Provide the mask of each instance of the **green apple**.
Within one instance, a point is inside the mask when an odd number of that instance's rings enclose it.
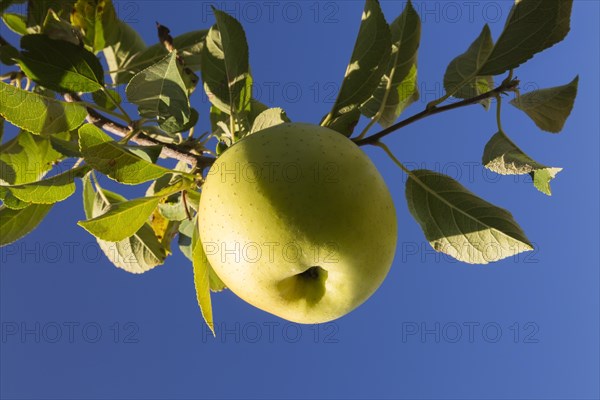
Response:
[[[397,223],[394,205],[387,186],[375,166],[359,147],[343,135],[328,128],[300,123],[289,123],[271,127],[245,137],[223,153],[209,171],[202,192],[198,213],[199,233],[208,259],[216,273],[233,292],[252,305],[288,320],[300,323],[320,323],[336,319],[352,311],[373,294],[386,277],[394,257],[397,240]]]

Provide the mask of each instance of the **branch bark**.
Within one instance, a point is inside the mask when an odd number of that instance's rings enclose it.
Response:
[[[192,150],[182,149],[180,145],[162,142],[143,133],[139,133],[131,138],[131,141],[140,145],[145,146],[159,145],[163,146],[161,157],[174,159],[185,162],[195,167],[202,169],[208,167],[214,163],[215,158],[201,155],[194,152]],[[90,107],[86,107],[88,114],[87,121],[108,132],[122,138],[126,136],[131,132],[129,128],[106,117]],[[77,95],[70,93],[63,94],[65,101],[74,103],[82,100]]]
[[[516,79],[510,79],[505,81],[499,86],[492,90],[475,97],[467,99],[440,107],[436,106],[428,108],[389,127],[377,133],[360,140],[355,140],[355,143],[359,146],[376,144],[380,139],[390,134],[399,129],[429,116],[441,113],[447,111],[479,103],[480,101],[494,97],[509,91],[514,91],[518,86],[520,82]]]

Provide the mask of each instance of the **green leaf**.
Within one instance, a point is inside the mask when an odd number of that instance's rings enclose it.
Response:
[[[52,10],[58,15],[64,18],[67,18],[72,10],[76,0],[59,0],[57,1],[43,0],[28,1],[27,14],[27,26],[34,30],[39,32],[50,10]]]
[[[84,221],[79,221],[78,224],[96,237],[105,241],[116,242],[123,240],[135,234],[148,220],[150,216],[157,207],[161,197],[145,197],[134,200],[116,203],[111,205],[108,211],[94,218]]]
[[[570,30],[570,19],[573,0],[521,0],[514,5],[509,15],[504,29],[492,51],[478,74],[482,76],[489,75],[498,75],[515,68],[532,58],[536,54],[563,40]]]
[[[157,118],[160,128],[168,132],[177,132],[190,121],[190,105],[186,87],[181,75],[176,53],[172,52],[162,60],[135,75],[129,83],[126,89],[126,93],[129,100],[137,105],[141,116],[147,118]]]
[[[192,256],[194,279],[197,301],[204,319],[206,323],[215,336],[212,307],[210,288],[211,288],[210,279],[210,273],[212,269],[206,255],[196,226],[194,228],[192,235]]]
[[[7,189],[0,185],[0,198],[5,206],[10,209],[15,210],[20,210],[26,208],[32,204],[27,202],[22,201],[17,198]]]
[[[63,155],[53,149],[47,137],[37,136],[25,131],[20,131],[17,136],[0,146],[0,184],[5,185],[19,185],[25,183],[38,181],[52,168],[55,162],[63,158]],[[69,134],[58,134],[59,137],[65,137]]]
[[[201,54],[201,70],[204,87],[210,102],[222,111],[239,119],[250,110],[250,106],[252,91],[252,80],[249,68],[249,52],[245,34],[243,28],[239,22],[227,14],[213,8],[216,20],[216,24],[210,29],[206,37],[206,42]]]
[[[92,93],[92,97],[95,103],[99,106],[106,109],[110,110],[114,110],[122,101],[121,97],[118,91],[110,89],[103,89],[105,90],[100,90]],[[106,91],[110,94],[107,96]]]
[[[103,69],[99,61],[94,54],[74,44],[60,40],[54,40],[45,35],[36,34],[23,36],[21,40],[21,46],[23,51],[19,60],[19,64],[28,77],[44,87],[60,92],[92,92],[102,89],[104,82]]]
[[[251,134],[261,130],[284,123],[291,122],[284,110],[280,108],[272,108],[264,111],[258,115],[254,121],[251,131]]]
[[[510,213],[476,196],[450,177],[427,170],[416,170],[411,172],[406,185],[406,196],[410,212],[420,225],[433,248],[466,263],[483,264],[503,259],[522,252],[532,250],[532,246]]]
[[[87,115],[87,110],[83,106],[73,103],[68,103],[49,98],[41,95],[23,90],[0,81],[0,114],[9,122],[18,127],[36,134],[43,134],[48,135],[76,129],[82,124]]]
[[[12,31],[17,34],[22,36],[28,34],[27,23],[26,18],[24,15],[12,13],[4,13],[1,17],[6,26]]]
[[[116,13],[111,0],[78,0],[75,5],[71,13],[71,21],[72,25],[80,29],[83,33],[85,43],[95,52],[103,50],[107,45],[107,41],[105,36],[109,36],[109,32],[116,27],[117,21]]]
[[[523,111],[531,118],[540,129],[548,132],[557,133],[561,131],[573,108],[577,93],[579,77],[577,76],[568,84],[561,86],[533,91],[517,97],[510,102],[510,104]]]
[[[409,1],[401,15],[390,25],[392,47],[389,65],[377,88],[373,94],[360,108],[362,114],[370,118],[376,117],[379,124],[385,127],[391,126],[406,108],[419,98],[417,78],[417,55],[420,42],[421,28],[420,18],[410,1]]]
[[[111,32],[107,33],[108,37],[106,38],[108,46],[103,51],[113,83],[118,85],[128,83],[133,76],[134,72],[127,71],[127,67],[137,55],[146,49],[146,45],[138,32],[126,23],[120,20],[116,20],[115,25]]]
[[[18,210],[14,210],[4,206],[0,206],[0,246],[4,246],[8,244],[12,243],[26,235],[35,229],[48,213],[53,205],[38,204],[34,204]]]
[[[484,166],[492,171],[502,175],[521,175],[528,174],[532,175],[535,187],[542,192],[548,195],[551,195],[549,182],[563,169],[561,168],[548,167],[535,161],[521,150],[504,132],[498,131],[490,140],[485,147],[482,162]]]
[[[51,9],[49,9],[40,32],[46,35],[51,39],[56,40],[62,40],[73,44],[79,46],[83,44],[79,31],[73,28],[69,21],[62,18]]]
[[[178,53],[183,59],[185,67],[189,68],[194,71],[200,70],[201,54],[203,48],[207,30],[197,30],[182,34],[173,38],[173,44]],[[124,68],[133,74],[138,72],[144,69],[162,59],[169,53],[162,43],[157,43],[145,49],[135,56]]]
[[[74,182],[75,178],[82,177],[90,168],[86,166],[82,166],[65,172],[44,180],[13,186],[2,186],[8,190],[18,199],[24,202],[39,204],[53,204],[64,200],[71,196],[75,191],[76,187]]]
[[[59,153],[66,157],[77,158],[81,158],[82,155],[79,149],[78,139],[78,135],[77,131],[73,131],[67,134],[70,136],[68,139],[63,139],[59,138],[59,135],[53,135],[48,137],[51,145],[54,150]]]
[[[447,93],[451,94],[455,97],[464,99],[473,97],[489,91],[493,89],[494,85],[493,77],[489,75],[485,76],[480,76],[479,71],[492,51],[494,46],[489,26],[486,24],[479,36],[471,45],[466,52],[455,58],[448,66],[444,78],[444,87]],[[490,98],[481,102],[488,110],[490,103]]]
[[[112,263],[117,267],[123,269],[128,272],[138,274],[143,273],[163,263],[166,257],[165,249],[157,238],[149,224],[144,224],[133,236],[118,242],[109,242],[99,239],[97,241],[100,247]],[[94,192],[90,179],[89,173],[83,180],[83,188],[84,208],[87,218],[91,219],[103,214],[110,205],[116,203],[126,201],[126,199],[115,193],[100,188],[102,195]]]
[[[79,129],[79,139],[80,149],[87,163],[98,171],[119,182],[126,184],[134,185],[149,181],[154,180],[171,171],[165,168],[147,161],[134,154],[122,146],[115,142],[107,135],[98,128],[90,124],[86,124]]]
[[[361,105],[371,97],[377,88],[383,76],[388,69],[392,46],[390,28],[387,23],[377,0],[367,0],[363,13],[361,25],[350,62],[347,68],[343,82],[337,99],[329,115],[322,122],[323,126],[332,127],[339,126],[336,120],[342,118],[346,121],[341,126],[354,128],[360,117],[360,113],[355,112]],[[344,130],[343,134],[348,135],[348,131]]]
[[[8,43],[2,43],[0,40],[0,62],[6,65],[15,65],[19,56],[19,51],[13,46]]]

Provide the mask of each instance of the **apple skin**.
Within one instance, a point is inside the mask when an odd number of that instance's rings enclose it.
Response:
[[[209,171],[202,191],[198,214],[199,232],[208,260],[219,277],[239,297],[258,308],[293,322],[311,324],[331,321],[349,313],[372,295],[385,279],[393,261],[397,240],[397,222],[393,201],[383,178],[366,154],[348,138],[328,128],[303,123],[287,123],[268,128],[245,137],[223,153]]]

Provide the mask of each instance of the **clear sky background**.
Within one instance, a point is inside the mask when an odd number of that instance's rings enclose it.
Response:
[[[80,192],[55,208],[38,229],[15,244],[1,249],[0,288],[2,335],[0,345],[0,398],[102,399],[106,398],[175,399],[210,398],[489,398],[590,399],[599,397],[599,90],[599,2],[590,0],[575,0],[571,32],[565,41],[541,54],[516,71],[524,91],[565,84],[580,75],[579,94],[572,114],[561,135],[544,134],[522,112],[505,106],[504,129],[528,153],[540,162],[565,169],[552,184],[552,198],[537,192],[527,178],[497,177],[480,166],[482,147],[496,130],[494,114],[476,105],[415,123],[384,140],[401,160],[413,168],[419,166],[447,173],[487,200],[512,211],[537,250],[487,266],[465,265],[433,253],[406,207],[403,173],[376,148],[365,149],[383,174],[395,199],[400,229],[397,253],[391,272],[379,291],[360,308],[335,322],[316,327],[292,324],[250,306],[228,291],[212,296],[218,336],[212,339],[204,325],[195,299],[191,263],[177,251],[164,266],[138,277],[113,267],[98,251],[94,239],[75,223],[84,218]],[[352,51],[363,6],[363,1],[225,2],[212,2],[240,19],[247,31],[257,98],[271,106],[284,107],[292,120],[317,123],[330,109]],[[418,67],[422,99],[407,110],[406,115],[420,111],[427,102],[443,95],[441,82],[447,64],[470,45],[487,21],[497,39],[512,2],[454,2],[428,1],[415,3],[424,23]],[[208,2],[198,1],[119,1],[119,14],[141,32],[147,43],[155,43],[154,20],[170,27],[173,34],[210,27],[213,21]],[[208,103],[199,89],[192,101],[201,114],[200,130],[208,130]],[[403,10],[404,1],[382,1],[389,22]],[[127,197],[140,196],[145,188],[120,188]],[[2,35],[17,44],[17,38],[2,27]]]

